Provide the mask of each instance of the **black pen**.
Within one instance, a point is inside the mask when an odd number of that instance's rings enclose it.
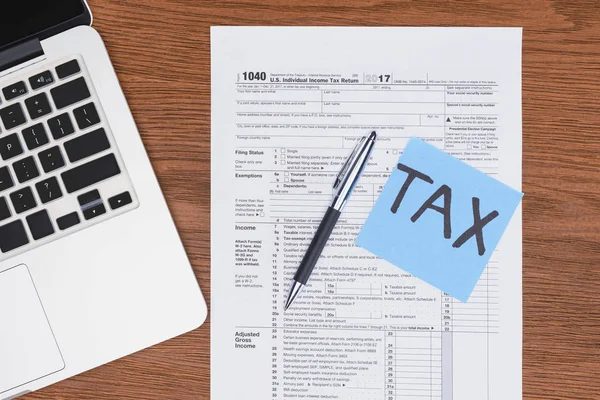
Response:
[[[364,136],[357,144],[348,158],[337,176],[333,186],[335,193],[331,204],[328,208],[312,240],[292,281],[287,300],[284,309],[287,310],[292,304],[308,281],[313,269],[317,262],[338,220],[342,210],[346,204],[369,159],[377,136],[374,130],[368,137]]]

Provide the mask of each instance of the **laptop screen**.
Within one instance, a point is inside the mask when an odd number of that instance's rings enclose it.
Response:
[[[3,0],[2,5],[3,10],[0,13],[0,50],[7,45],[33,35],[37,36],[41,32],[60,24],[82,15],[86,12],[86,8],[82,0],[19,0],[11,1]]]

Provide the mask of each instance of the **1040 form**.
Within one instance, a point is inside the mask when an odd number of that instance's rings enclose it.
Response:
[[[316,28],[218,27],[211,29],[212,76],[211,335],[211,398],[215,400],[243,399],[446,400],[514,400],[522,398],[521,379],[522,300],[521,277],[521,213],[519,207],[468,302],[463,303],[354,245],[354,241],[410,137],[417,136],[516,189],[521,189],[521,28]],[[375,129],[379,139],[361,179],[340,218],[301,298],[284,314],[288,286],[332,197],[332,182],[357,140]]]

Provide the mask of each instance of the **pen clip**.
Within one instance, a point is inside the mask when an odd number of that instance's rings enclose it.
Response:
[[[352,151],[346,160],[340,171],[336,177],[333,187],[334,190],[338,188],[348,170],[351,163],[362,143],[366,140],[366,136],[363,136],[357,143]]]

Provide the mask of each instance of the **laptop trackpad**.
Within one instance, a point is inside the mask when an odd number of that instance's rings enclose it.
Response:
[[[27,267],[23,264],[0,273],[0,394],[12,389],[58,371],[64,368],[64,363]]]

